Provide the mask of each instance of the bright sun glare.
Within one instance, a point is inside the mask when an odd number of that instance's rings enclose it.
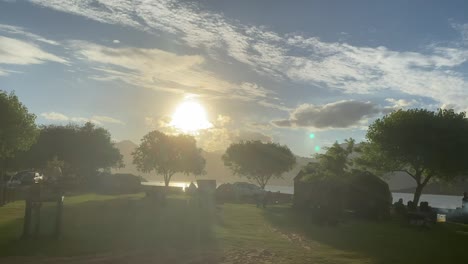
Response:
[[[185,133],[195,133],[202,129],[206,129],[212,127],[212,124],[208,121],[206,112],[202,105],[197,102],[193,101],[185,101],[178,106],[172,117],[170,125],[180,130]]]

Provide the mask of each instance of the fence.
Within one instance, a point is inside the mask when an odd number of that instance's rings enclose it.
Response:
[[[25,188],[11,188],[4,184],[0,186],[0,206],[2,206],[14,201],[23,200],[26,198],[26,192],[27,192]]]

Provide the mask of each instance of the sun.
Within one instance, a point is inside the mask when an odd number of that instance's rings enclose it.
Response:
[[[200,130],[209,128],[213,126],[208,120],[206,112],[203,106],[199,103],[192,100],[186,101],[180,104],[172,116],[172,119],[169,125],[185,133],[196,133]]]

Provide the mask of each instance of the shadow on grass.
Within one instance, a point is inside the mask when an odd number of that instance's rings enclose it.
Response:
[[[149,251],[154,252],[168,250],[199,252],[207,250],[213,251],[217,250],[212,228],[216,220],[214,214],[208,214],[195,205],[188,205],[184,199],[168,199],[166,206],[160,207],[145,199],[126,198],[65,204],[63,219],[63,236],[57,240],[43,236],[38,239],[20,240],[21,231],[23,222],[21,218],[9,221],[0,225],[0,256],[71,256],[112,252],[133,251]],[[52,208],[44,208],[42,221],[44,229],[48,229],[51,222]]]
[[[346,222],[335,227],[321,226],[312,223],[311,216],[305,213],[298,212],[287,206],[276,206],[265,210],[264,215],[265,219],[282,232],[300,234],[308,240],[320,243],[341,250],[354,253],[372,259],[377,263],[464,263],[468,260],[467,247],[468,243],[467,226],[450,224],[440,224],[429,230],[421,230],[408,227],[403,227],[399,224],[394,222],[371,222],[362,220],[350,219]]]

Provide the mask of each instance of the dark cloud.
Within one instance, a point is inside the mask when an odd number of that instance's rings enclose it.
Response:
[[[376,104],[369,102],[363,102],[351,100],[345,100],[323,105],[317,105],[305,104],[301,105],[292,112],[289,119],[277,120],[273,121],[272,123],[279,127],[309,127],[321,129],[332,128],[346,128],[358,125],[367,118],[382,112],[382,109]]]

